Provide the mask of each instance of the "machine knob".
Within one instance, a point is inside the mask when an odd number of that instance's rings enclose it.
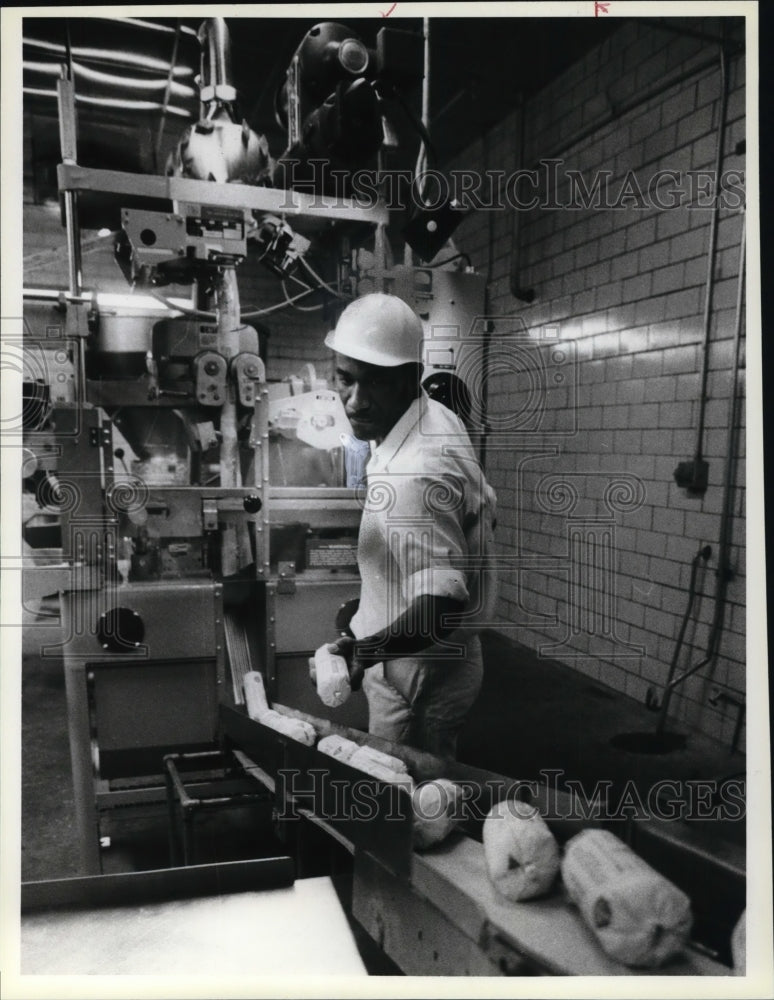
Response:
[[[103,613],[100,617],[97,630],[97,638],[104,650],[116,653],[124,653],[133,651],[141,645],[145,634],[145,627],[141,616],[133,610],[125,607],[114,607]]]
[[[262,499],[256,494],[252,494],[245,497],[243,501],[243,505],[246,512],[252,514],[258,513],[262,507]]]

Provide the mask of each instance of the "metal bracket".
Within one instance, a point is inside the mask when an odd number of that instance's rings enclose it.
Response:
[[[262,359],[256,354],[248,352],[243,352],[232,358],[229,364],[229,372],[236,385],[238,402],[241,406],[251,409],[255,407],[255,383],[265,381],[265,369]]]
[[[204,532],[213,532],[218,530],[218,513],[217,500],[213,499],[202,499],[202,524]]]
[[[110,447],[112,442],[111,431],[109,423],[101,426],[94,426],[89,429],[89,443],[91,447],[99,448],[100,447]]]
[[[196,401],[202,406],[222,407],[227,399],[227,375],[228,363],[222,355],[214,351],[203,351],[194,358],[193,363]]]
[[[296,590],[295,578],[296,574],[294,562],[278,562],[278,573],[279,579],[277,585],[277,592],[284,594],[294,594]]]

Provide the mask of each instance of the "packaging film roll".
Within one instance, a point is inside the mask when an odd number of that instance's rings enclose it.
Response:
[[[438,779],[424,782],[415,789],[412,798],[413,817],[412,826],[412,837],[414,846],[420,850],[424,850],[444,840],[452,830],[459,815],[458,805],[464,792],[461,787],[446,779]]]
[[[329,707],[337,707],[343,704],[348,698],[351,692],[349,676],[346,660],[342,657],[331,652],[327,645],[323,645],[316,650],[314,655],[317,693],[323,703]]]
[[[561,869],[566,890],[607,954],[625,964],[636,967],[657,967],[679,952],[687,941],[692,925],[691,902],[685,894],[633,852],[626,844],[608,830],[592,829],[583,831],[567,842]]]
[[[515,799],[505,799],[493,806],[485,820],[483,828],[483,846],[489,878],[500,894],[512,901],[526,900],[545,894],[552,887],[560,868],[560,851],[553,834],[535,807]]]

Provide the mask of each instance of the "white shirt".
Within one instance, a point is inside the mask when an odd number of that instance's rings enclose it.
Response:
[[[378,633],[399,617],[418,596],[429,595],[452,598],[464,604],[465,612],[460,621],[460,634],[454,633],[445,642],[449,643],[492,622],[496,592],[492,523],[494,519],[495,495],[485,479],[461,420],[451,411],[422,392],[373,453],[366,468],[367,483],[358,546],[358,562],[362,581],[360,606],[349,627],[357,639]]]

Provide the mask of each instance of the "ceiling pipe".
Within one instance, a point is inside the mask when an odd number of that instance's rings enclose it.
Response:
[[[144,91],[162,91],[167,87],[171,72],[166,78],[158,79],[141,79],[100,72],[74,61],[73,68],[76,78],[81,78],[90,82],[125,89]],[[59,76],[59,63],[39,62],[24,59],[22,66],[24,71],[55,77]],[[196,91],[191,87],[172,80],[170,87],[171,95],[184,98],[196,98]]]
[[[163,60],[140,54],[116,50],[77,46],[73,46],[71,50],[73,58],[77,58],[120,65],[133,66],[153,71],[168,72],[171,64]],[[61,56],[67,56],[67,47],[59,43],[49,42],[25,36],[22,40],[24,45]],[[195,72],[192,68],[184,66],[176,66],[174,70],[174,77],[193,77]]]
[[[79,94],[75,96],[75,105],[86,105],[135,111],[158,111],[163,109],[162,103],[150,101],[95,97]],[[23,94],[31,97],[58,98],[57,91],[39,88],[23,87]],[[189,119],[193,117],[188,110],[169,105],[166,113]]]

